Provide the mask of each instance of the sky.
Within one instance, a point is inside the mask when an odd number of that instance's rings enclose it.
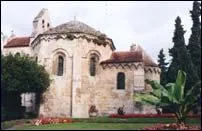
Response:
[[[168,62],[170,58],[168,53],[168,49],[173,47],[172,36],[173,38],[174,26],[176,17],[179,16],[181,17],[183,27],[186,32],[185,36],[186,45],[190,36],[191,30],[192,22],[189,11],[192,10],[193,1],[123,1],[79,1],[1,1],[1,31],[5,34],[10,35],[13,29],[15,36],[27,36],[31,35],[32,29],[32,22],[33,20],[41,10],[43,7],[48,9],[53,28],[54,27],[72,20],[76,17],[76,20],[80,21],[104,33],[112,39],[116,48],[116,51],[129,51],[131,44],[138,44],[152,57],[155,62],[157,62],[159,52],[162,47],[166,55],[167,60]]]

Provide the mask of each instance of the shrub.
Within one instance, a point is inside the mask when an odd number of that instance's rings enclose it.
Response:
[[[119,107],[117,113],[118,111],[118,115],[124,115],[125,114],[124,109],[124,105],[123,107]]]
[[[93,106],[90,106],[89,113],[97,113],[99,111],[97,110],[95,105],[91,105]]]
[[[95,105],[91,105],[89,110],[89,114],[90,118],[92,116],[97,116],[98,114],[98,110],[97,110]]]

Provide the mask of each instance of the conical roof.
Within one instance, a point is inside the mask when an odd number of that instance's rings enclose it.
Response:
[[[106,36],[105,34],[100,32],[101,31],[98,31],[82,22],[75,20],[73,20],[55,27],[56,28],[51,28],[51,29],[45,32],[44,33],[44,34],[59,33],[83,33],[92,35],[99,36],[101,35]]]

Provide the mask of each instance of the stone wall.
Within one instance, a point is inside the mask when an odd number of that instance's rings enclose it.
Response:
[[[93,52],[97,52],[100,57],[100,61],[109,58],[112,52],[110,46],[106,45],[106,47],[97,45],[91,42],[87,42],[85,39],[79,38],[80,39],[68,40],[59,39],[57,40],[42,40],[35,46],[31,46],[34,47],[33,54],[38,57],[39,64],[44,65],[47,71],[50,72],[52,81],[50,88],[44,94],[44,103],[41,104],[40,109],[40,114],[46,116],[50,116],[71,117],[69,116],[78,117],[88,117],[88,109],[89,104],[87,104],[89,100],[88,98],[89,92],[87,92],[87,86],[82,86],[82,78],[86,76],[85,72],[88,73],[89,65],[88,61],[89,61],[88,56]],[[61,53],[65,55],[64,72],[64,76],[59,76],[55,75],[53,70],[58,63],[54,61],[57,57],[57,53]]]
[[[135,102],[134,105],[134,114],[157,114],[156,107],[152,105],[145,105],[139,102]]]
[[[146,66],[144,67],[145,71],[145,79],[156,80],[160,82],[160,71],[161,73],[160,68],[156,67],[152,67]]]
[[[145,81],[146,79],[151,80],[155,80],[159,82],[160,84],[160,75],[161,71],[159,67],[152,67],[146,66],[144,67],[145,73]],[[152,89],[151,85],[147,84],[145,84],[145,89],[148,91],[152,91]]]
[[[49,42],[44,40],[39,44],[36,46],[34,52],[36,56],[38,56],[39,63],[45,66],[46,70],[50,73],[52,82],[51,81],[51,85],[48,90],[43,94],[44,98],[44,102],[40,106],[40,112],[43,116],[62,117],[70,117],[71,115],[71,101],[72,71],[72,63],[73,61],[72,56],[74,48],[76,41],[62,40],[58,39],[60,40],[53,40],[49,41]],[[64,55],[64,71],[63,76],[57,76],[57,75],[53,70],[57,68],[57,64],[59,64],[55,61],[61,53],[62,54]]]
[[[101,73],[97,74],[95,77],[87,75],[82,77],[82,85],[80,90],[77,90],[78,96],[76,97],[80,97],[80,101],[79,102],[84,104],[85,102],[85,116],[89,117],[88,116],[88,111],[91,105],[95,105],[99,112],[99,115],[101,115],[113,113],[117,113],[117,109],[120,107],[125,106],[125,109],[127,113],[129,113],[133,112],[132,102],[133,90],[133,72],[134,71],[125,69],[117,68],[119,69],[114,68],[108,69],[104,69],[104,71],[101,67],[99,68]],[[118,72],[124,72],[125,74],[125,89],[123,90],[117,89],[117,76]],[[83,95],[79,93],[79,92],[83,93]]]
[[[89,109],[91,105],[95,105],[99,112],[99,116],[106,115],[113,113],[117,113],[118,108],[123,106],[124,104],[124,109],[126,113],[133,113],[134,111],[133,98],[133,91],[135,86],[141,87],[143,86],[144,88],[144,79],[143,77],[143,82],[138,80],[138,78],[143,76],[144,70],[142,66],[137,66],[138,64],[142,65],[139,63],[132,63],[137,65],[135,66],[139,68],[134,67],[130,68],[123,68],[120,66],[108,66],[111,68],[107,68],[103,69],[101,65],[99,67],[96,76],[90,76],[89,73],[89,68],[87,65],[84,70],[83,68],[81,88],[76,90],[76,97],[77,101],[81,106],[80,105],[80,110],[82,109],[83,114],[85,117],[89,117],[88,112]],[[123,90],[117,89],[117,74],[122,71],[125,75],[125,89]],[[84,59],[83,61],[87,63],[87,60]],[[133,79],[136,78],[135,80]]]
[[[51,84],[47,91],[43,95],[43,102],[40,106],[40,115],[51,117],[64,117],[85,118],[89,118],[89,109],[91,105],[95,105],[98,110],[98,114],[101,116],[113,113],[117,113],[118,108],[124,105],[125,113],[133,113],[136,111],[133,100],[133,94],[135,89],[141,90],[147,87],[144,82],[145,79],[160,80],[160,75],[157,67],[144,67],[143,62],[129,63],[134,65],[130,67],[119,66],[121,63],[114,63],[106,68],[99,64],[100,62],[110,58],[112,50],[109,44],[105,45],[100,45],[96,44],[91,41],[90,42],[83,38],[73,39],[74,40],[64,39],[55,39],[51,36],[43,36],[38,40],[34,41],[32,47],[24,48],[12,48],[6,51],[14,53],[20,51],[29,53],[33,56],[38,58],[38,63],[45,66],[45,69],[50,73],[51,79]],[[90,55],[94,53],[99,57],[99,61],[97,65],[96,76],[90,76],[89,67],[90,59]],[[57,66],[57,59],[59,55],[62,55],[64,59],[64,71],[63,76],[57,76],[56,72]],[[125,75],[125,89],[121,90],[117,88],[117,74],[122,71]],[[153,112],[153,107],[146,107],[141,111],[145,113],[150,111]],[[85,35],[90,38],[95,36]],[[30,49],[34,49],[31,51]]]
[[[145,78],[145,74],[144,67],[142,62],[137,62],[136,65],[137,65],[137,69],[134,70],[134,91],[139,90],[137,91],[141,90],[144,90],[145,86],[145,80],[144,82]]]
[[[9,53],[14,54],[18,53],[23,54],[29,54],[27,55],[32,56],[32,51],[30,47],[15,47],[11,48],[3,48],[3,53],[4,55],[8,55]]]
[[[90,107],[90,105],[95,104],[94,101],[95,100],[99,103],[103,103],[102,99],[98,100],[97,98],[102,91],[99,87],[100,83],[102,83],[100,80],[100,76],[101,72],[102,72],[100,67],[98,66],[97,70],[96,75],[95,77],[90,76],[89,71],[89,65],[90,55],[93,53],[97,54],[99,58],[99,62],[100,62],[109,58],[112,52],[110,46],[108,45],[105,46],[101,45],[94,44],[93,42],[87,42],[87,40],[79,38],[77,42],[77,45],[74,52],[73,61],[74,66],[73,67],[73,87],[72,110],[72,117],[77,118],[88,118],[89,116],[88,111]]]

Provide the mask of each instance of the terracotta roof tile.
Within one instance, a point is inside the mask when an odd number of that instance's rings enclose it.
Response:
[[[15,47],[25,47],[29,46],[30,41],[30,37],[16,37],[14,38],[9,41],[8,42],[4,47],[4,48]]]
[[[100,64],[105,63],[115,63],[130,62],[142,62],[142,53],[140,52],[133,52],[128,51],[124,52],[113,52],[110,58],[110,59],[100,62],[102,63]]]
[[[101,62],[101,64],[108,63],[121,63],[136,62],[144,62],[144,65],[147,66],[158,67],[158,66],[146,53],[142,50],[138,50],[140,51],[133,51],[117,52],[113,52],[110,58],[111,59],[108,59],[104,61]],[[143,54],[145,55],[142,55]]]

